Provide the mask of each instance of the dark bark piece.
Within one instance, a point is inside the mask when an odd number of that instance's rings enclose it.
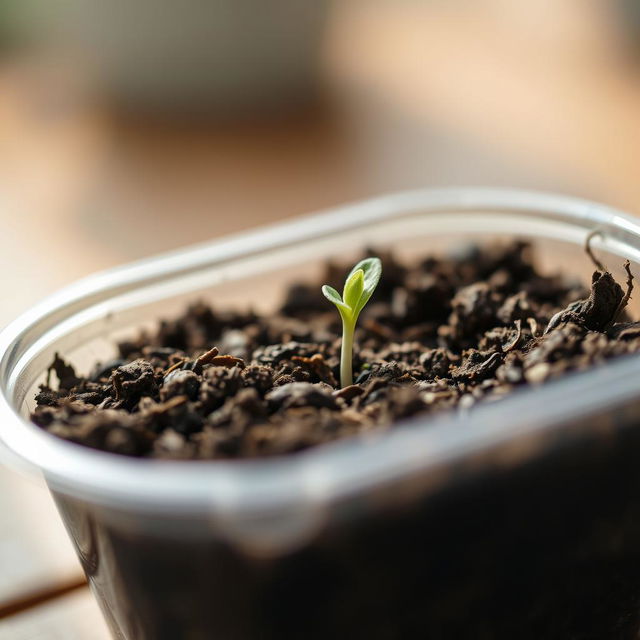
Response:
[[[49,386],[49,376],[52,371],[55,373],[59,381],[59,388],[69,391],[75,387],[80,382],[80,378],[76,376],[75,369],[61,358],[57,352],[54,355],[54,359],[47,372],[47,386]]]
[[[625,297],[621,287],[609,272],[595,271],[592,278],[591,292],[588,298],[571,303],[567,308],[553,316],[548,325],[545,334],[562,325],[569,322],[581,325],[590,330],[597,331],[603,331],[615,320],[619,308]]]

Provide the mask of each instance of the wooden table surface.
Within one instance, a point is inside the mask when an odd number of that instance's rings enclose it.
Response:
[[[91,271],[252,226],[385,191],[416,186],[486,183],[552,189],[592,198],[640,213],[640,67],[621,43],[604,1],[513,3],[490,0],[475,3],[365,2],[354,0],[341,4],[330,23],[324,63],[333,89],[332,105],[274,121],[187,128],[125,119],[108,110],[70,99],[51,110],[39,75],[31,66],[9,65],[0,73],[0,232],[4,295],[0,310],[0,326],[51,291]],[[0,640],[106,640],[108,636],[46,489],[6,468],[0,470]]]

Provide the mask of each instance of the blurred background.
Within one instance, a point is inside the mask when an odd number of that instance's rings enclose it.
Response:
[[[497,185],[545,189],[591,198],[640,214],[640,2],[636,0],[376,0],[184,0],[176,2],[153,0],[3,0],[0,4],[0,228],[3,301],[0,305],[0,326],[56,288],[92,271],[235,231],[387,191],[424,186]],[[80,638],[105,637],[46,492],[4,470],[0,472],[0,638],[36,638]]]

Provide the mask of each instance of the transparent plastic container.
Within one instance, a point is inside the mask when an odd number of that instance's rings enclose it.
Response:
[[[517,191],[459,189],[418,191],[392,195],[183,250],[92,276],[47,299],[0,333],[0,438],[8,460],[43,475],[54,497],[114,637],[129,640],[288,638],[634,638],[640,621],[640,428],[640,356],[628,356],[456,416],[450,414],[414,419],[405,427],[378,436],[344,441],[282,458],[233,462],[174,462],[131,459],[88,449],[51,436],[28,421],[34,392],[56,350],[82,371],[113,355],[114,341],[179,311],[189,299],[205,299],[220,307],[250,304],[267,311],[278,303],[285,285],[318,272],[326,258],[348,259],[366,245],[394,249],[401,258],[454,248],[462,243],[508,237],[532,238],[545,269],[566,271],[587,281],[592,269],[581,248],[589,231],[601,230],[593,245],[606,265],[621,267],[622,257],[637,263],[640,256],[640,226],[633,218],[603,206],[562,197]]]

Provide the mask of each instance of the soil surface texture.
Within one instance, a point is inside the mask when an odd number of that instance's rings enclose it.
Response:
[[[407,266],[391,255],[379,253],[383,267],[381,282],[357,324],[354,357],[354,385],[339,389],[340,319],[334,307],[321,295],[321,284],[330,284],[340,290],[350,266],[329,264],[322,281],[292,285],[280,309],[272,315],[233,311],[195,302],[177,319],[161,321],[155,332],[147,332],[118,345],[119,358],[99,364],[85,378],[57,354],[36,398],[32,421],[52,434],[93,448],[130,456],[175,459],[219,459],[261,457],[295,452],[341,438],[386,430],[413,415],[469,408],[478,403],[499,400],[519,387],[543,384],[566,373],[600,364],[610,358],[640,350],[640,323],[631,322],[624,311],[634,283],[627,263],[627,282],[620,283],[587,251],[596,268],[589,289],[562,276],[544,275],[536,268],[529,243],[517,242],[506,246],[466,247],[444,258],[429,257]]]

